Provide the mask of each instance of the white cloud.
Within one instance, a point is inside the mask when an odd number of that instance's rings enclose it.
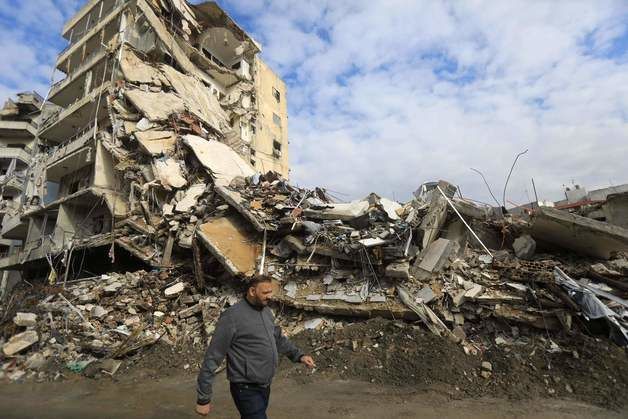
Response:
[[[289,81],[292,180],[306,186],[322,185],[353,199],[373,191],[405,200],[421,182],[442,178],[459,184],[464,194],[485,201],[491,200],[479,176],[468,168],[482,169],[499,197],[514,155],[525,149],[531,150],[519,162],[509,187],[508,199],[521,204],[532,196],[530,180],[534,176],[541,198],[561,198],[561,186],[573,180],[590,188],[628,181],[624,170],[628,147],[628,30],[628,3],[621,1],[530,1],[372,0],[367,2],[352,0],[291,1],[287,0],[225,0],[220,3],[242,18],[240,23],[263,43],[263,57]],[[78,0],[13,0],[0,3],[0,25],[4,22],[0,51],[4,58],[0,64],[0,97],[33,87],[44,93],[55,55],[64,43],[57,36],[65,19],[84,3]]]
[[[54,62],[57,54],[64,44],[60,36],[60,32],[65,20],[77,10],[83,2],[79,0],[31,0],[27,1],[7,0],[0,3],[0,30],[3,34],[0,40],[0,54],[3,58],[0,62],[0,101],[13,96],[18,92],[34,90],[45,96],[49,86]]]
[[[561,198],[561,186],[573,180],[593,187],[628,181],[624,168],[628,149],[628,68],[625,60],[604,58],[619,37],[626,36],[626,2],[544,1],[531,2],[385,1],[365,2],[343,1],[286,3],[282,1],[266,2],[247,15],[248,23],[263,43],[265,59],[290,78],[289,92],[292,180],[307,186],[324,185],[355,198],[373,191],[403,199],[423,181],[444,178],[460,185],[463,193],[487,202],[490,198],[479,176],[468,169],[472,167],[483,170],[500,199],[505,178],[516,154],[525,149],[531,150],[519,162],[509,186],[508,200],[522,204],[532,195],[530,178],[534,177],[541,197]],[[240,13],[247,13],[234,1],[231,5]]]

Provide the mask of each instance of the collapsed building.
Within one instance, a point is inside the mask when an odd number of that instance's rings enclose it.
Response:
[[[0,260],[0,267],[5,270],[21,270],[28,276],[36,276],[48,271],[71,278],[82,270],[73,266],[78,249],[113,248],[107,253],[113,261],[116,251],[126,252],[151,266],[169,266],[180,247],[189,248],[189,234],[179,231],[164,232],[159,223],[172,205],[175,219],[185,214],[203,192],[201,167],[187,156],[196,153],[226,153],[227,146],[246,162],[247,170],[274,171],[288,178],[286,89],[284,82],[259,58],[260,46],[213,2],[192,6],[185,2],[100,0],[88,2],[65,26],[62,34],[68,41],[68,47],[57,56],[56,69],[66,76],[52,86],[46,100],[58,106],[30,134],[38,139],[31,144],[34,154],[28,161],[17,160],[20,171],[30,163],[28,179],[18,208],[3,220],[3,237],[22,242]],[[194,137],[185,143],[180,139],[186,134]]]
[[[63,29],[71,45],[59,57],[56,67],[68,76],[52,87],[47,100],[59,106],[38,125],[36,147],[17,210],[3,220],[3,232],[22,244],[0,261],[1,270],[19,270],[27,277],[44,278],[51,288],[36,302],[35,311],[23,313],[17,300],[7,305],[3,318],[13,320],[12,336],[3,346],[4,356],[20,360],[10,365],[28,365],[53,356],[80,370],[97,358],[114,360],[159,341],[205,343],[222,308],[237,301],[235,287],[258,273],[274,278],[277,302],[300,312],[356,318],[381,317],[421,322],[433,333],[461,344],[469,355],[483,349],[472,334],[478,325],[500,322],[553,334],[582,332],[588,320],[622,346],[628,342],[627,274],[628,229],[551,207],[535,207],[530,215],[516,215],[463,198],[454,184],[444,181],[425,183],[408,203],[401,204],[373,194],[349,203],[335,202],[323,188],[303,189],[288,182],[285,86],[258,57],[261,48],[213,2],[192,6],[182,1],[91,1]],[[306,326],[315,328],[323,322],[313,318]],[[38,343],[41,351],[24,357]],[[111,362],[105,367],[110,370],[120,361]]]

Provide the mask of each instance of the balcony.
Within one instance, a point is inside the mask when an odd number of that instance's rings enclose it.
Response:
[[[100,0],[90,0],[72,17],[66,22],[63,28],[62,33],[63,37],[69,40],[70,33],[87,14],[91,13],[95,6],[100,3]]]
[[[49,101],[63,107],[65,107],[71,104],[71,100],[81,94],[84,82],[85,82],[83,77],[87,71],[91,70],[95,66],[107,56],[107,51],[103,49],[93,55],[75,69],[65,78],[52,85],[49,95]],[[77,84],[73,89],[67,89],[73,84]],[[101,75],[94,75],[95,79]]]
[[[84,147],[93,139],[96,126],[93,120],[87,126],[80,130],[73,136],[64,142],[55,147],[49,154],[46,160],[46,166],[50,167],[59,161],[73,154],[77,151]]]
[[[19,194],[24,191],[24,185],[26,176],[26,172],[15,172],[10,175],[4,175],[0,176],[0,185],[6,194],[6,192],[15,192]]]
[[[17,267],[21,265],[21,262],[22,252],[16,252],[16,253],[3,257],[0,258],[0,270],[8,270],[6,269]]]
[[[28,231],[28,221],[22,218],[22,215],[19,213],[15,213],[12,215],[6,214],[2,221],[2,225],[1,234],[2,238],[16,240],[23,240],[26,238]]]
[[[76,52],[90,39],[95,36],[109,24],[115,20],[119,14],[127,5],[127,1],[117,0],[116,3],[117,7],[114,7],[106,16],[101,18],[96,25],[90,29],[81,37],[77,41],[70,44],[59,54],[56,64],[56,68],[64,72],[63,64],[68,60],[70,56]],[[102,47],[102,42],[97,44]],[[104,39],[105,43],[110,39]]]
[[[57,160],[51,160],[46,169],[46,176],[47,180],[55,182],[60,182],[63,176],[67,175],[94,163],[96,150],[91,146],[87,145],[92,144],[90,136],[84,141],[80,142],[78,141],[70,145],[75,149],[73,152],[65,154]]]
[[[99,87],[94,88],[89,94],[79,99],[64,110],[58,113],[53,115],[43,123],[40,132],[40,138],[59,143],[71,138],[79,131],[90,124],[94,119],[101,120],[107,116],[107,108],[105,103],[106,97],[106,91],[110,86],[111,82],[106,82]],[[95,113],[98,109],[98,115]]]
[[[59,249],[50,237],[45,237],[32,241],[26,243],[24,249],[11,254],[3,258],[0,258],[0,270],[5,270],[18,267],[27,262],[45,258],[48,253],[58,251]]]
[[[4,257],[9,256],[12,254],[18,253],[21,248],[21,245],[19,241],[17,241],[1,238],[0,241],[0,247],[7,247],[12,248],[11,250],[7,250],[3,252],[0,253],[0,257]]]
[[[27,164],[30,164],[32,156],[31,155],[31,150],[27,147],[23,149],[18,147],[10,147],[0,146],[0,159],[10,159],[8,160],[16,159],[21,161]]]
[[[35,137],[37,133],[37,126],[29,121],[22,121],[0,120],[0,138],[30,137]]]

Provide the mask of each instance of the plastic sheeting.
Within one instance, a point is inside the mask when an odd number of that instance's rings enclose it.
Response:
[[[606,305],[590,290],[579,284],[563,272],[559,267],[554,268],[554,276],[558,284],[565,288],[574,301],[580,306],[582,313],[588,320],[592,320],[604,318],[608,321],[611,330],[610,337],[619,345],[624,346],[628,345],[628,330],[620,323],[621,317]]]

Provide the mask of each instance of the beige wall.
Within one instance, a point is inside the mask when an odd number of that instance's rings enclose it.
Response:
[[[258,114],[255,137],[252,144],[255,155],[251,157],[255,162],[255,168],[262,172],[273,170],[289,178],[288,131],[286,84],[257,56],[255,64],[255,76],[256,98],[258,109]],[[278,141],[281,147],[281,154],[278,158],[273,155],[274,140]],[[273,115],[278,115],[280,122],[280,127],[275,123]],[[273,88],[279,92],[279,103],[275,97]]]
[[[94,174],[94,186],[100,187],[113,190],[117,190],[118,188],[115,172],[113,159],[111,155],[104,147],[99,140],[97,144],[96,156]]]

